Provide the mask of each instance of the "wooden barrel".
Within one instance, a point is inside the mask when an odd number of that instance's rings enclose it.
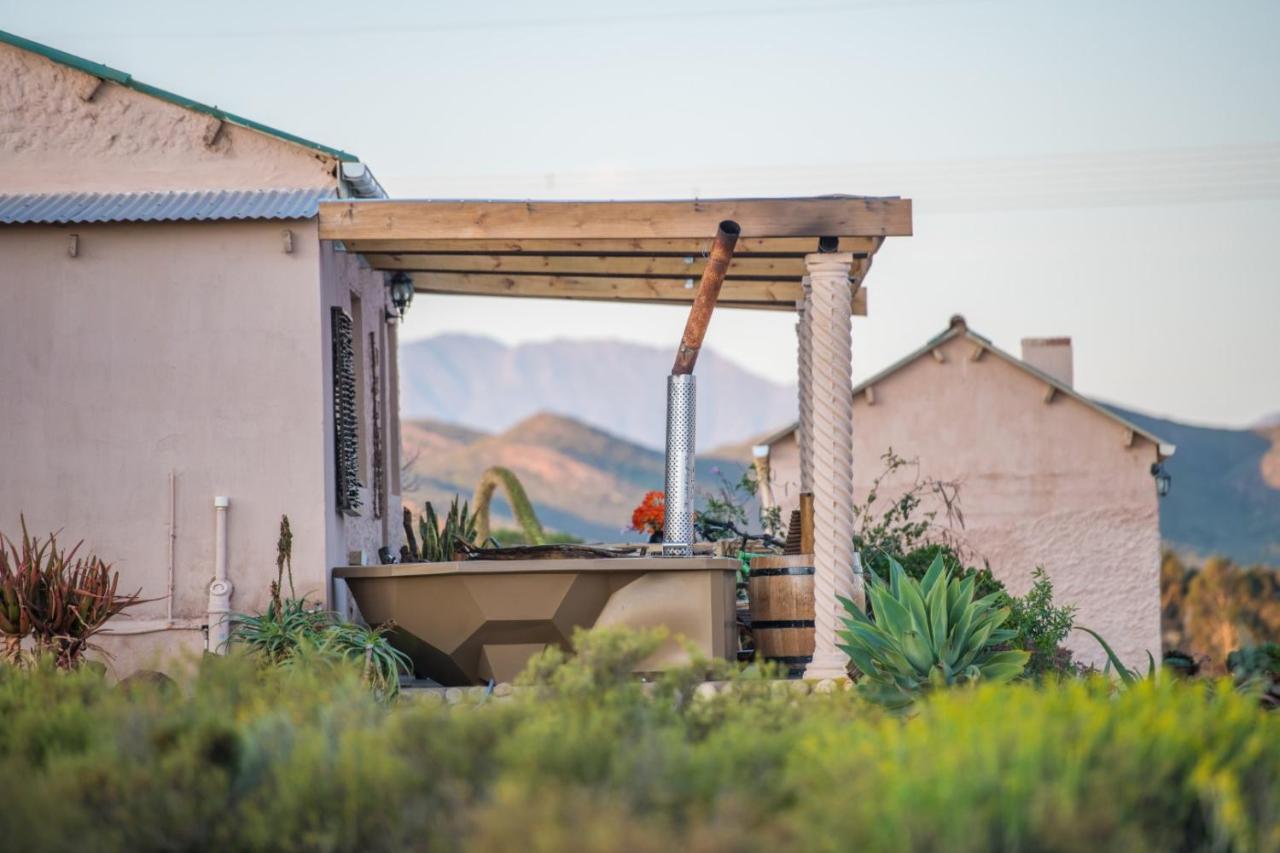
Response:
[[[757,657],[778,662],[794,674],[801,672],[811,661],[815,646],[814,631],[814,555],[763,556],[750,560],[749,593],[752,629]]]

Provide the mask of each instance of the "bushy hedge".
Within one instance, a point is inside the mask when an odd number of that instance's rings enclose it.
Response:
[[[1159,679],[1119,692],[1103,680],[943,691],[928,697],[908,719],[893,718],[847,691],[810,695],[747,674],[716,696],[697,694],[702,672],[676,672],[651,685],[639,685],[625,673],[652,645],[648,638],[604,633],[589,637],[577,659],[549,654],[530,668],[532,687],[509,698],[451,707],[408,697],[383,705],[360,684],[358,671],[318,661],[275,670],[238,657],[204,660],[191,680],[172,690],[153,684],[111,688],[91,673],[0,668],[0,846],[14,850],[547,850],[1084,850],[1280,849],[1280,718],[1224,685]]]

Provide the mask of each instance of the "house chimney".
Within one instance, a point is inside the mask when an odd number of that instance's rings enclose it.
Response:
[[[1069,387],[1073,387],[1073,356],[1072,341],[1070,337],[1053,337],[1049,338],[1023,338],[1021,343],[1022,351],[1022,361],[1048,375]]]

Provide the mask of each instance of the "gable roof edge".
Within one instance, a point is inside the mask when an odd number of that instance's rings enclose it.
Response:
[[[331,156],[342,162],[357,162],[359,158],[352,154],[261,123],[134,79],[130,74],[0,29],[0,42],[37,55],[54,62],[167,102],[277,139]]]
[[[930,339],[923,345],[872,376],[855,385],[852,391],[855,397],[861,394],[869,387],[878,383],[927,354],[935,348],[961,336],[979,345],[1011,365],[1054,387],[1056,391],[1072,398],[1098,413],[1117,423],[1150,442],[1156,447],[1159,459],[1168,458],[1176,453],[1176,445],[1164,441],[1157,436],[1106,408],[1053,377],[994,345],[991,340],[972,331],[965,324],[956,324]],[[782,428],[760,440],[760,444],[772,444],[798,429],[798,421],[789,426]]]

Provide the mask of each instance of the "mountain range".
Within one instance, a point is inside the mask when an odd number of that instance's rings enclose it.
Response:
[[[403,499],[408,506],[419,507],[429,499],[436,507],[446,506],[455,495],[470,498],[484,470],[494,465],[510,468],[520,480],[545,527],[594,541],[615,542],[637,541],[640,537],[626,530],[632,513],[647,491],[663,489],[665,466],[663,453],[626,440],[573,419],[550,413],[537,413],[498,433],[491,434],[452,424],[426,420],[402,421],[402,438],[405,466],[402,482]],[[742,461],[700,456],[694,477],[701,488],[713,487],[721,478],[734,483],[745,469]],[[510,509],[500,491],[492,506],[493,527],[509,527],[515,525]]]
[[[509,347],[483,337],[448,335],[404,345],[401,351],[402,432],[408,471],[403,492],[411,503],[448,501],[454,494],[470,496],[484,468],[501,464],[517,472],[546,526],[592,540],[625,541],[630,514],[646,491],[663,487],[664,375],[669,371],[671,354],[658,348],[604,341],[565,341]],[[1242,563],[1280,564],[1280,418],[1266,418],[1255,429],[1227,429],[1189,425],[1111,405],[1121,415],[1177,446],[1177,453],[1165,462],[1173,487],[1161,506],[1161,531],[1167,545],[1190,556],[1226,555]],[[766,381],[705,350],[699,361],[698,448],[706,448],[696,473],[700,489],[737,477],[748,463],[751,441],[783,425],[795,407],[794,388]],[[510,514],[501,501],[495,504],[495,525],[510,524]]]
[[[491,433],[500,432],[539,412],[556,413],[604,429],[616,436],[650,449],[661,449],[665,439],[666,377],[670,371],[675,350],[613,341],[556,341],[509,346],[481,336],[447,334],[401,345],[399,353],[401,418],[448,422]],[[697,448],[709,448],[742,440],[776,426],[777,413],[796,409],[796,387],[767,381],[704,348],[698,361]]]
[[[1170,493],[1161,501],[1161,534],[1168,546],[1193,556],[1224,555],[1244,564],[1260,563],[1280,566],[1280,425],[1246,429],[1226,429],[1190,425],[1113,406],[1108,406],[1122,416],[1176,446],[1176,453],[1163,463],[1172,480]]]

